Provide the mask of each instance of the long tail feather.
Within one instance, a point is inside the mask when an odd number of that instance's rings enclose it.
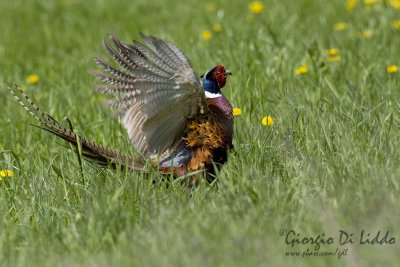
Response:
[[[42,110],[15,84],[13,87],[8,87],[11,93],[26,111],[43,125],[43,127],[39,127],[59,137],[72,144],[76,148],[78,148],[79,142],[82,149],[82,155],[88,160],[98,165],[105,167],[110,166],[114,168],[119,166],[141,171],[145,171],[145,166],[144,161],[104,147],[77,135],[74,131],[66,128],[60,123]]]

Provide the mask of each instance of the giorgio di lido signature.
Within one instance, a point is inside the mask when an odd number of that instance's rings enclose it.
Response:
[[[374,232],[370,232],[363,229],[358,232],[350,232],[343,230],[338,230],[337,234],[331,235],[327,235],[324,233],[317,235],[311,236],[303,234],[294,230],[281,229],[279,234],[284,240],[285,244],[294,249],[299,248],[307,249],[301,252],[302,251],[287,252],[286,255],[291,256],[338,256],[339,259],[342,256],[346,256],[348,251],[347,246],[350,245],[372,246],[393,245],[396,243],[396,237],[389,231],[383,231],[379,230]],[[336,250],[326,251],[322,251],[321,247],[325,249],[331,248],[336,245]],[[338,246],[345,246],[341,248],[337,247]]]

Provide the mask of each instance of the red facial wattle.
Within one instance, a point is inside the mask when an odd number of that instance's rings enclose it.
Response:
[[[215,78],[218,84],[219,89],[220,88],[223,88],[225,86],[226,82],[226,72],[225,68],[221,65],[220,65],[216,67],[213,73],[213,75]]]

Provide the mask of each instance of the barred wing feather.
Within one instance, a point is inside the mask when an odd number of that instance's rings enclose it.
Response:
[[[144,155],[152,155],[165,152],[181,140],[187,120],[193,118],[198,114],[202,114],[208,111],[204,91],[198,78],[192,69],[188,61],[180,50],[170,43],[157,38],[141,35],[144,43],[135,42],[131,44],[122,43],[113,36],[110,37],[112,45],[107,40],[103,41],[105,49],[118,65],[120,67],[114,67],[99,57],[95,58],[97,63],[107,73],[93,72],[96,77],[106,83],[96,87],[97,91],[118,96],[106,102],[105,106],[113,109],[115,114],[119,116],[123,125],[127,130],[130,138],[137,149]]]

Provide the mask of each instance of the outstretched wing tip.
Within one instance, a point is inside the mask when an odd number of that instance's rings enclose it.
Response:
[[[111,100],[106,106],[112,109],[117,109],[123,119],[122,123],[128,131],[129,136],[136,147],[144,154],[151,154],[155,151],[162,153],[173,143],[182,136],[187,119],[194,116],[193,106],[207,106],[203,90],[187,60],[181,51],[172,44],[161,39],[138,32],[143,42],[135,41],[131,44],[121,42],[112,34],[107,38],[103,38],[103,45],[106,51],[119,66],[117,69],[96,55],[95,62],[109,75],[97,71],[91,72],[96,78],[101,80],[106,84],[96,84],[94,90],[104,93],[123,97]],[[203,113],[203,109],[197,112]]]

